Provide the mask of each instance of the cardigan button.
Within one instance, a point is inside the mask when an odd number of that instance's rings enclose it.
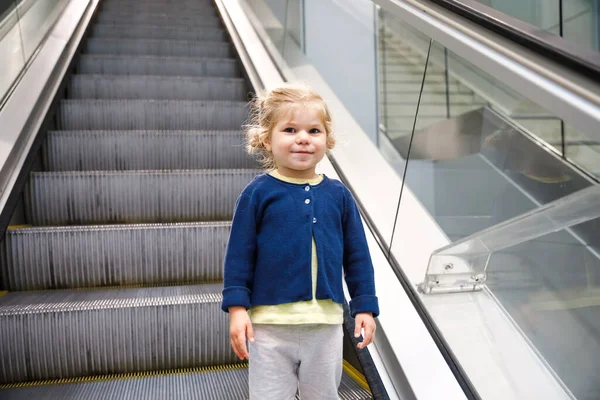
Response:
[[[310,186],[307,185],[305,188],[305,191],[309,191],[310,190]]]
[[[310,204],[311,200],[310,202],[310,199],[306,199],[305,201],[305,205],[306,203],[307,205]]]
[[[313,218],[313,223],[314,225],[317,221],[317,219],[315,218]]]

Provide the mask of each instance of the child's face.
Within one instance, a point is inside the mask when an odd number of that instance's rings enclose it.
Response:
[[[281,174],[285,176],[299,178],[312,178],[316,176],[315,169],[317,164],[325,156],[327,135],[321,113],[315,105],[311,103],[290,108],[275,126],[270,136],[265,142],[266,149],[272,153],[278,169]]]

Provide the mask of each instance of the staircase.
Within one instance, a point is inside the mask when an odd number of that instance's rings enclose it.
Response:
[[[0,399],[247,399],[247,363],[239,363],[230,347],[228,316],[220,311],[223,258],[236,198],[247,183],[262,171],[245,153],[240,128],[246,118],[247,84],[214,4],[208,0],[106,0],[101,3],[69,83],[68,96],[59,103],[55,129],[48,131],[39,168],[31,172],[22,201],[26,225],[9,227],[0,248],[3,294],[0,298]],[[345,374],[340,389],[341,399],[368,399],[371,395]]]

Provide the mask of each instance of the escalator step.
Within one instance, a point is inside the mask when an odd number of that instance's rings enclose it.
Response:
[[[154,223],[231,220],[236,199],[243,188],[262,171],[256,170],[233,169],[228,170],[140,171],[51,172],[31,172],[26,199],[26,205],[31,224],[36,226],[115,223]]]
[[[100,12],[110,14],[134,14],[159,15],[182,16],[188,16],[193,13],[198,14],[204,14],[218,16],[217,8],[213,4],[205,2],[184,4],[178,5],[174,7],[172,5],[152,3],[141,2],[139,3],[107,3],[102,5],[99,9]]]
[[[203,28],[195,29],[183,28],[179,26],[159,25],[112,25],[96,24],[91,29],[91,37],[102,38],[152,39],[173,40],[187,40],[228,41],[228,36],[225,30],[213,28]]]
[[[246,102],[222,101],[157,100],[61,100],[58,115],[58,127],[62,130],[127,130],[131,129],[154,130],[229,130],[239,129],[246,119]]]
[[[133,25],[138,24],[158,24],[175,25],[179,24],[183,26],[196,27],[200,26],[207,27],[222,28],[221,19],[216,15],[214,11],[207,8],[205,13],[195,13],[191,15],[185,15],[157,14],[152,14],[144,11],[140,12],[99,12],[97,16],[97,22],[102,23],[120,23],[118,24],[128,23]]]
[[[140,56],[116,55],[82,55],[79,60],[77,71],[83,74],[106,74],[135,75],[188,76],[227,77],[241,77],[241,70],[236,60],[232,59],[204,58]]]
[[[223,259],[230,229],[231,222],[213,222],[207,223],[119,225],[62,227],[48,227],[8,229],[1,250],[5,290],[16,291],[86,288],[106,286],[121,286],[208,282],[221,281]]]
[[[113,5],[117,4],[125,6],[141,6],[139,5],[148,6],[168,6],[174,8],[185,6],[212,5],[215,3],[211,0],[149,0],[141,2],[138,0],[104,0],[102,4],[105,5]]]
[[[244,367],[225,367],[220,370],[212,370],[204,372],[170,374],[132,378],[123,378],[83,383],[73,383],[16,388],[0,389],[0,398],[8,400],[36,400],[49,399],[76,400],[82,399],[91,400],[103,400],[107,398],[107,394],[116,399],[141,400],[159,400],[170,399],[193,400],[202,399],[219,400],[248,399],[248,370]],[[338,394],[340,400],[361,400],[372,399],[371,395],[346,374],[343,374]],[[297,394],[296,399],[301,399]]]
[[[187,11],[194,11],[217,10],[213,1],[193,0],[195,1],[179,1],[175,4],[170,4],[163,1],[159,2],[153,1],[139,1],[135,2],[127,1],[103,1],[100,5],[100,11],[123,12],[127,13],[142,12],[155,12],[165,14],[177,15]]]
[[[238,100],[248,98],[248,93],[244,80],[240,78],[175,77],[155,76],[92,75],[91,75],[90,74],[72,76],[70,88],[70,97],[74,99],[80,98],[87,99],[152,99],[195,100]]]
[[[84,46],[83,51],[92,54],[109,54],[146,55],[163,56],[186,57],[227,58],[233,55],[231,46],[227,43],[220,42],[173,40],[126,39],[112,39],[90,38]]]
[[[202,372],[169,374],[154,376],[147,376],[94,381],[83,383],[72,383],[15,388],[0,389],[0,397],[5,400],[47,400],[51,399],[72,400],[104,400],[108,398],[134,400],[163,400],[167,399],[190,400],[235,400],[248,399],[248,372],[245,367]]]
[[[0,353],[4,356],[0,367],[0,382],[4,384],[28,381],[66,378],[106,374],[187,368],[236,363],[236,358],[229,343],[229,318],[220,309],[222,284],[129,289],[71,290],[40,292],[11,292],[0,298]]]
[[[257,162],[246,153],[243,147],[244,135],[239,131],[52,131],[48,132],[47,145],[44,149],[44,162],[46,171],[153,170],[194,169],[258,168]]]

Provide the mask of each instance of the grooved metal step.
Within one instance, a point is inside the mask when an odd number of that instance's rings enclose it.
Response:
[[[36,386],[19,388],[0,389],[0,398],[8,400],[45,400],[50,399],[73,400],[105,400],[108,392],[114,399],[141,400],[162,400],[166,399],[193,400],[203,399],[218,400],[247,399],[249,395],[248,390],[248,371],[244,366],[238,368],[230,367],[203,372],[168,374],[163,375],[126,378],[121,378],[114,380]],[[360,386],[344,372],[338,392],[339,400],[364,400],[372,398],[370,394]],[[295,398],[300,400],[299,393]]]
[[[201,15],[212,12],[216,15],[218,12],[212,2],[207,1],[179,2],[174,5],[172,4],[141,1],[136,3],[130,2],[114,2],[102,3],[100,6],[100,10],[104,12],[108,11],[113,12],[129,13],[132,12],[156,12],[173,15],[177,15],[185,11],[191,11]]]
[[[138,0],[104,0],[103,4],[122,4],[126,5],[139,4],[149,5],[160,4],[174,6],[184,5],[191,4],[213,4],[212,0],[146,0],[142,2]]]
[[[44,153],[44,170],[53,171],[143,170],[206,169],[245,168],[258,168],[257,162],[247,154],[243,145],[244,135],[239,131],[50,131],[48,135]]]
[[[180,24],[183,26],[198,27],[196,26],[215,27],[222,27],[220,18],[213,12],[209,15],[184,15],[158,14],[151,14],[144,11],[138,12],[108,12],[102,11],[97,14],[97,22],[104,23],[129,23],[133,25],[138,24],[162,24],[173,25]]]
[[[196,367],[236,363],[236,358],[228,340],[229,323],[227,315],[220,310],[222,284],[130,289],[94,290],[76,290],[9,293],[0,298],[0,354],[4,355],[0,367],[0,383],[8,383],[107,374]]]
[[[85,172],[32,172],[27,188],[26,205],[31,224],[35,226],[111,223],[152,223],[231,220],[236,199],[243,188],[257,175],[263,171],[257,170],[233,170],[150,171],[107,171]]]
[[[98,287],[103,286],[175,284],[222,281],[222,267],[225,250],[232,222],[185,223],[182,224],[156,224],[61,227],[44,227],[13,229],[7,231],[0,253],[3,267],[2,273],[3,281],[8,291],[22,291]]]
[[[211,0],[149,0],[141,2],[138,0],[104,0],[101,6],[117,5],[125,7],[144,6],[148,6],[152,7],[159,6],[170,7],[170,9],[181,7],[186,7],[202,5],[210,5],[214,7],[214,2]]]
[[[168,56],[185,57],[229,58],[233,56],[233,52],[231,47],[228,43],[218,42],[177,40],[126,39],[94,38],[89,38],[84,46],[84,51],[90,54],[114,54]]]
[[[214,28],[201,28],[195,29],[183,28],[176,25],[172,26],[166,25],[126,25],[95,24],[91,29],[91,37],[102,38],[122,38],[176,40],[189,40],[228,41],[228,37],[225,30]]]
[[[156,14],[168,14],[173,16],[194,14],[211,15],[218,16],[218,11],[215,9],[214,4],[207,2],[196,2],[185,4],[186,3],[177,4],[175,7],[171,5],[158,3],[149,3],[145,2],[131,3],[102,3],[100,6],[100,11],[110,13],[135,13],[142,12]]]
[[[135,75],[188,76],[227,77],[241,77],[241,69],[235,59],[175,57],[141,56],[119,55],[82,55],[79,60],[77,71],[82,74],[106,74]]]
[[[178,18],[183,18],[186,26],[193,27],[194,25],[189,23],[190,16],[196,16],[199,18],[219,19],[218,11],[212,6],[198,5],[200,6],[191,6],[177,7],[175,12],[168,11],[164,6],[136,7],[101,7],[99,14],[105,16],[99,23],[103,23],[107,22],[112,23],[126,22],[122,20],[122,15],[141,15],[149,18],[151,23],[160,24],[164,22],[168,24],[177,25],[174,20]],[[206,26],[219,27],[222,25],[212,22],[207,25],[201,22],[200,26]],[[145,23],[140,19],[132,21],[132,26]],[[164,21],[157,21],[163,16]],[[110,18],[119,15],[115,18]]]
[[[133,129],[156,130],[238,130],[245,120],[247,113],[245,102],[223,101],[156,100],[78,100],[62,100],[58,112],[58,127],[62,130],[126,130]]]
[[[101,75],[87,75],[75,75],[71,78],[70,87],[71,98],[96,99],[156,99],[189,100],[228,100],[233,101],[249,97],[243,78],[226,78],[143,76]]]

